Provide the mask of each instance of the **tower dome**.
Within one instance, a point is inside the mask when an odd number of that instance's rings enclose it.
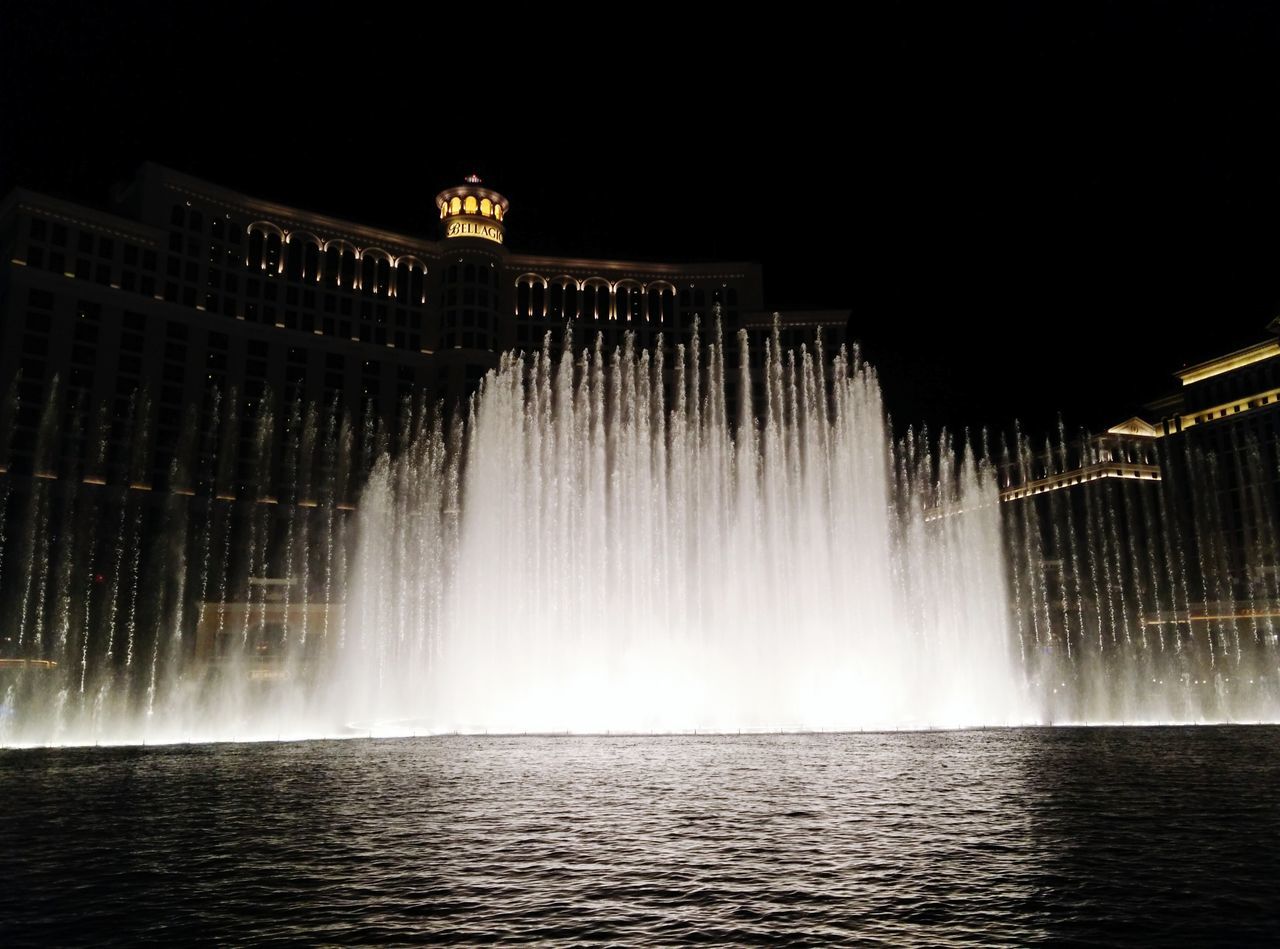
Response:
[[[444,239],[479,239],[503,245],[505,236],[504,222],[509,205],[505,197],[493,190],[483,187],[480,177],[473,174],[466,177],[462,185],[444,190],[436,196],[436,204],[439,209],[443,235]]]

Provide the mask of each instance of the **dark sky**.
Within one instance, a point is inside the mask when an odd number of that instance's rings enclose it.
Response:
[[[808,16],[749,21],[726,7],[710,27],[691,26],[686,12],[634,7],[625,28],[608,28],[539,8],[537,20],[507,21],[471,4],[441,18],[438,4],[409,17],[362,4],[221,6],[7,3],[0,15],[0,187],[17,184],[97,204],[145,158],[251,194],[402,231],[434,236],[434,193],[473,169],[512,200],[508,240],[513,249],[658,259],[754,259],[763,262],[769,303],[851,309],[856,336],[879,368],[894,419],[958,427],[1055,424],[1105,426],[1172,388],[1176,368],[1261,339],[1280,306],[1280,164],[1276,137],[1280,19],[1264,4],[1058,4],[1048,12],[1021,3],[980,13],[914,6],[845,25]]]

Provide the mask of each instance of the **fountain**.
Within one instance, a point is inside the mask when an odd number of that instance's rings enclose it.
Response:
[[[962,727],[1074,721],[1280,720],[1277,665],[1274,513],[1261,510],[1252,586],[1240,591],[1202,511],[1182,518],[1177,485],[1118,480],[1075,499],[1066,491],[1009,501],[1011,487],[1068,470],[1065,435],[1042,452],[1020,438],[998,452],[921,433],[893,439],[874,372],[855,355],[806,349],[749,354],[746,340],[697,339],[685,348],[605,352],[600,345],[505,357],[461,420],[406,400],[399,431],[387,432],[327,407],[262,403],[253,419],[236,418],[237,399],[211,393],[205,413],[190,420],[190,451],[171,466],[163,498],[142,477],[149,415],[141,392],[113,450],[124,475],[111,485],[89,472],[55,471],[64,418],[84,418],[51,399],[40,428],[33,475],[20,492],[0,475],[4,530],[0,538],[0,744],[224,740],[453,732],[663,731]],[[1210,458],[1164,459],[1186,481],[1212,476]]]

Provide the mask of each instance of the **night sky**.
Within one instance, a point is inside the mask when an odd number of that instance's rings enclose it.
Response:
[[[1106,426],[1173,388],[1175,369],[1263,338],[1280,305],[1280,161],[1276,146],[1280,20],[1264,3],[1168,8],[1164,4],[1062,5],[1055,11],[940,12],[917,6],[843,27],[814,18],[743,23],[733,7],[709,30],[672,14],[637,7],[626,31],[562,22],[548,7],[538,21],[499,21],[488,8],[404,18],[360,4],[189,11],[167,6],[8,3],[0,13],[0,189],[20,185],[97,205],[146,158],[255,196],[413,234],[435,237],[434,194],[473,170],[512,200],[508,241],[513,250],[661,260],[754,259],[763,263],[769,304],[851,309],[855,336],[878,368],[894,420],[955,428],[1006,427],[1017,416],[1028,428]]]

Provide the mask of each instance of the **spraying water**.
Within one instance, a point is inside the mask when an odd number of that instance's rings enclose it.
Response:
[[[147,396],[137,396],[125,484],[113,488],[86,470],[10,491],[0,584],[0,610],[13,656],[3,670],[0,744],[228,740],[448,732],[629,731],[904,728],[1108,721],[1279,720],[1272,511],[1262,509],[1247,591],[1235,594],[1210,510],[1191,509],[1170,491],[1202,478],[1203,458],[1163,458],[1171,484],[1110,481],[1088,494],[1057,492],[1002,504],[1000,490],[1065,473],[1067,435],[1038,453],[1019,434],[993,464],[982,451],[922,432],[893,438],[874,371],[854,354],[782,349],[776,338],[753,357],[746,341],[695,336],[686,347],[606,350],[599,344],[504,357],[462,417],[406,400],[396,432],[384,430],[372,415],[262,400],[252,417],[239,417],[236,393],[215,394],[188,442],[215,464],[173,464],[166,497],[146,483]],[[56,570],[41,564],[57,535]],[[40,449],[53,458],[51,420]]]

